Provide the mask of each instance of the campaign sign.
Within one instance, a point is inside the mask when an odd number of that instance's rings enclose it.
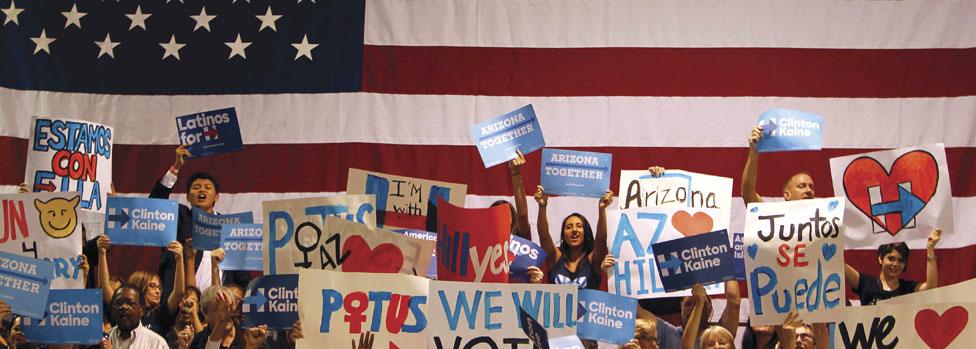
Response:
[[[231,107],[222,109],[191,114],[177,117],[176,121],[179,135],[180,143],[188,145],[187,149],[191,154],[191,158],[196,158],[218,154],[239,151],[243,150],[243,144],[235,108]]]
[[[234,214],[220,215],[211,214],[201,209],[195,207],[192,208],[193,228],[192,236],[194,248],[198,250],[212,250],[220,247],[221,229],[221,225],[228,224],[249,224],[253,223],[253,214],[250,212],[246,212]]]
[[[547,254],[541,247],[533,242],[514,235],[511,235],[510,250],[516,256],[510,267],[511,276],[517,280],[527,281],[526,272],[528,268],[532,266],[539,267],[545,261]]]
[[[805,321],[810,323],[835,321],[845,305],[844,222],[844,203],[842,198],[833,198],[797,200],[783,202],[753,203],[748,205],[745,219],[745,261],[750,303],[752,307],[750,318],[753,325],[773,325],[782,324],[788,313],[794,310]]]
[[[614,295],[597,290],[581,289],[579,293],[580,301],[585,311],[578,324],[577,335],[581,338],[622,345],[633,339],[635,323],[637,316],[637,300],[632,298]]]
[[[469,131],[478,149],[486,168],[515,159],[517,155],[515,150],[520,150],[523,154],[527,154],[545,146],[544,138],[533,108],[530,104],[516,110],[472,126]]]
[[[242,303],[243,321],[241,325],[245,328],[252,328],[263,324],[274,330],[280,330],[291,329],[298,318],[298,298],[299,276],[295,274],[284,274],[282,275],[268,275],[257,277],[249,283]]]
[[[440,280],[484,282],[508,282],[509,266],[514,257],[510,251],[510,233],[511,216],[510,209],[506,204],[488,208],[470,209],[455,206],[439,198],[438,208],[437,273]]]
[[[732,243],[734,264],[735,270],[735,278],[738,280],[745,280],[745,276],[744,247],[744,233],[733,233],[733,238]]]
[[[343,348],[369,330],[374,336],[374,348],[428,348],[426,331],[432,322],[427,314],[429,282],[426,278],[402,274],[384,274],[340,272],[301,269],[299,273],[299,306],[304,338],[297,342],[297,348]]]
[[[55,192],[53,193],[32,193],[1,195],[2,207],[0,214],[4,228],[0,234],[0,251],[27,257],[48,260],[54,264],[54,278],[51,287],[55,289],[72,288],[83,288],[85,276],[79,267],[81,263],[82,243],[79,206],[81,198],[77,192]]]
[[[524,311],[541,325],[551,338],[575,335],[577,330],[577,313],[579,305],[576,285],[515,284],[430,281],[430,294],[427,309],[429,348],[526,348],[532,344],[521,327],[519,311]]]
[[[549,340],[549,349],[586,349],[580,339],[576,336],[565,336],[563,337],[553,338]]]
[[[695,284],[708,285],[734,279],[735,274],[733,257],[726,230],[716,231],[653,244],[652,248],[663,286],[667,292],[689,289]]]
[[[435,225],[436,215],[430,216],[428,212],[436,212],[437,197],[441,197],[457,206],[464,206],[467,185],[394,175],[351,168],[348,175],[346,193],[351,194],[371,194],[376,196],[376,226],[386,229],[433,229],[426,227]]]
[[[542,167],[540,181],[546,192],[550,194],[569,196],[600,197],[610,188],[612,154],[554,149],[545,147],[542,151]]]
[[[946,303],[920,303],[850,307],[834,320],[837,324],[833,336],[833,348],[969,348],[976,342],[976,303],[972,303],[972,289],[968,298],[962,301]]]
[[[411,238],[427,241],[434,241],[436,244],[437,237],[436,233],[420,230],[412,230],[407,229],[403,230],[393,230],[393,232],[399,233]],[[433,279],[437,279],[436,249],[435,247],[432,254],[430,263],[428,267],[426,277]]]
[[[220,270],[261,271],[263,268],[263,226],[260,224],[227,224],[221,226],[220,246],[225,252],[225,258],[219,265]]]
[[[814,150],[822,149],[823,139],[822,127],[823,122],[820,116],[806,112],[786,109],[772,109],[759,116],[758,125],[762,126],[762,136],[756,144],[756,151],[761,153],[768,152]]]
[[[619,209],[652,207],[699,208],[716,209],[722,211],[724,219],[720,224],[728,226],[731,215],[733,179],[729,178],[702,174],[679,170],[666,170],[662,176],[655,177],[645,170],[626,170],[621,172],[619,188],[620,192]]]
[[[102,291],[98,289],[81,289],[77,290],[51,290],[47,302],[47,316],[40,320],[32,318],[24,318],[22,329],[26,338],[33,343],[56,344],[97,344],[101,342],[102,336],[102,316],[103,312]]]
[[[53,262],[20,256],[0,251],[0,292],[0,300],[10,305],[12,313],[37,318],[43,318],[51,283],[54,276],[54,267]]]
[[[548,340],[548,335],[546,329],[537,321],[523,309],[518,309],[519,319],[523,331],[530,340],[534,349],[549,349]]]
[[[376,226],[374,199],[372,195],[340,195],[327,197],[292,199],[262,202],[264,233],[264,275],[285,274],[297,274],[297,268],[306,268],[310,267],[323,268],[331,264],[333,269],[339,254],[339,238],[333,237],[333,234],[323,235],[326,217],[336,217],[364,224],[371,228]]]
[[[177,232],[178,204],[174,201],[159,199],[114,196],[108,198],[106,216],[106,233],[113,243],[119,245],[156,246],[163,247],[176,239]]]

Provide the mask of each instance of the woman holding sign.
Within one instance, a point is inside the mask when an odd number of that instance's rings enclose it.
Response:
[[[879,246],[877,254],[881,272],[879,276],[867,275],[861,273],[849,265],[845,263],[845,276],[847,284],[851,286],[854,292],[858,295],[862,305],[874,305],[877,301],[915,292],[938,287],[938,280],[937,257],[935,253],[935,248],[941,238],[941,229],[934,229],[928,236],[927,246],[926,281],[919,283],[915,281],[902,279],[900,277],[907,268],[907,263],[910,251],[907,245],[903,242],[888,244]]]
[[[599,289],[601,279],[599,269],[595,266],[602,262],[608,252],[607,243],[607,223],[606,208],[611,203],[613,196],[613,191],[607,191],[599,201],[599,218],[595,240],[589,222],[580,213],[572,213],[562,221],[561,241],[558,249],[553,242],[549,230],[546,210],[548,199],[542,186],[537,186],[535,198],[539,206],[537,225],[541,246],[547,254],[546,263],[549,267],[548,282],[554,284],[575,284],[582,289]]]

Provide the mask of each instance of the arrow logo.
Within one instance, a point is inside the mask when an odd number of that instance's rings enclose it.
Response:
[[[925,206],[925,202],[903,187],[898,186],[899,198],[897,201],[884,202],[871,205],[871,216],[880,216],[892,213],[900,213],[902,226],[907,225],[921,210]]]
[[[244,298],[243,301],[244,306],[243,307],[243,312],[250,312],[252,306],[258,306],[257,312],[261,312],[265,311],[265,305],[269,300],[264,294],[264,288],[259,288],[254,291],[255,294]]]
[[[55,191],[56,187],[53,183],[49,182],[48,183],[40,184],[35,184],[34,187],[34,192],[38,192],[42,191],[51,192]]]
[[[657,256],[658,265],[660,269],[662,276],[669,276],[671,271],[673,270],[675,275],[681,274],[681,261],[678,257],[677,252],[670,252],[671,257],[669,258],[666,254]]]
[[[765,136],[772,136],[773,132],[778,128],[778,126],[773,120],[769,120],[769,124],[763,126],[763,130],[765,134]]]
[[[131,219],[127,212],[129,210],[125,208],[110,208],[110,210],[108,218],[109,222],[117,222],[117,227],[120,228],[124,227]],[[122,213],[115,213],[119,211]]]

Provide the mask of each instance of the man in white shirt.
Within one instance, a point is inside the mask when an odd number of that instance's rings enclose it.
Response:
[[[102,349],[126,349],[130,348],[149,349],[169,349],[166,341],[156,333],[142,325],[140,321],[143,312],[140,290],[130,285],[123,285],[116,290],[110,305],[110,315],[116,326],[109,331],[108,338],[103,340]]]

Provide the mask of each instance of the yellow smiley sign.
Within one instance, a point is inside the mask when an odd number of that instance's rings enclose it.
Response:
[[[34,204],[38,212],[40,223],[43,230],[46,234],[54,238],[63,238],[71,235],[74,231],[78,222],[76,210],[80,199],[79,195],[69,200],[64,198],[54,198],[44,202],[36,198]]]

